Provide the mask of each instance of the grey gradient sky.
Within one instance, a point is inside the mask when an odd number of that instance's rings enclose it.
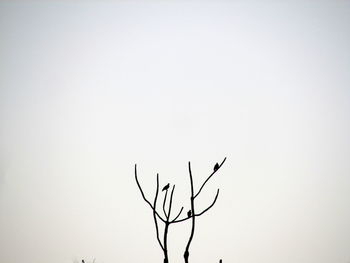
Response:
[[[187,162],[192,161],[196,187],[210,172],[214,163],[228,157],[226,164],[205,190],[198,206],[203,208],[213,197],[218,186],[221,190],[217,205],[198,221],[191,253],[193,262],[217,262],[221,257],[225,262],[254,263],[349,263],[350,257],[350,1],[291,1],[161,2],[130,2],[8,1],[0,4],[0,263],[68,263],[83,258],[101,263],[122,262],[162,262],[161,252],[155,238],[151,212],[140,196],[133,178],[133,164],[138,163],[141,181],[148,196],[154,196],[155,174],[159,172],[162,185],[168,182],[176,183],[175,210],[183,201],[188,209],[189,184]],[[170,229],[170,256],[173,262],[182,262],[181,257],[189,231],[189,224]]]

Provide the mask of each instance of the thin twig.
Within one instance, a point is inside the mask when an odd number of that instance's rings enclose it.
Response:
[[[214,200],[210,206],[205,209],[200,213],[195,215],[196,216],[200,216],[206,212],[211,208],[213,207],[218,197],[219,193],[219,189],[217,189],[217,192],[215,197]]]
[[[172,204],[173,196],[175,188],[175,185],[173,185],[173,186],[170,197],[168,212],[167,220],[169,223],[169,220],[171,213]]]
[[[166,218],[168,218],[168,216],[166,212],[165,207],[167,197],[168,189],[166,189],[166,191],[163,202],[163,211]]]
[[[170,223],[174,223],[179,216],[180,216],[182,212],[184,207],[182,207],[177,215]]]
[[[172,223],[178,223],[186,221],[192,218],[193,217],[188,217],[181,219],[172,221]]]
[[[219,166],[218,169],[214,170],[204,182],[197,193],[194,196],[194,198],[196,198],[202,190],[205,185],[214,174],[219,170],[226,160],[226,157],[225,157]]]
[[[211,208],[213,207],[217,200],[219,193],[219,189],[217,189],[217,192],[215,197],[213,201],[210,206],[209,206],[201,212],[197,214],[196,214],[193,216],[198,217],[202,215],[206,212]],[[171,220],[171,223],[179,223],[190,219],[193,215],[190,217],[187,217],[182,219],[176,220],[175,218],[172,222]]]

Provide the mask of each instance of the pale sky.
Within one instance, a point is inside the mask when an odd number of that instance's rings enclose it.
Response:
[[[210,173],[214,164],[227,156],[226,163],[204,191],[197,207],[206,207],[220,187],[220,194],[216,205],[206,214],[199,218],[190,253],[191,263],[213,263],[222,258],[224,263],[350,263],[350,2],[346,1],[188,1],[142,2],[56,1],[1,1],[0,9],[0,263],[72,263],[85,258],[87,263],[96,258],[96,263],[137,262],[162,263],[162,253],[157,243],[150,209],[143,201],[134,180],[133,165],[138,164],[140,181],[144,185],[147,196],[152,200],[155,189],[155,173],[160,172],[161,187],[169,182],[176,185],[174,210],[182,206],[189,207],[189,180],[186,163],[191,160],[196,188]],[[189,224],[169,229],[170,263],[183,262],[182,256],[189,233]]]

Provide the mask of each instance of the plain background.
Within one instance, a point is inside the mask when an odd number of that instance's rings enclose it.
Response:
[[[349,263],[350,256],[350,3],[346,1],[207,1],[203,2],[167,1],[142,2],[84,1],[8,1],[0,4],[0,263],[65,263],[96,258],[96,263],[127,262],[162,262],[161,251],[156,241],[151,211],[143,201],[134,181],[133,166],[138,163],[141,182],[149,199],[154,196],[155,174],[160,173],[161,187],[168,182],[176,184],[174,212],[183,205],[188,209],[189,184],[187,161],[192,162],[196,188],[207,177],[215,163],[228,158],[223,168],[208,185],[197,205],[203,209],[212,199],[218,186],[221,190],[216,206],[197,221],[197,228],[191,250],[191,262],[212,262],[268,263]],[[170,229],[170,262],[182,262],[182,254],[189,231],[189,224]]]

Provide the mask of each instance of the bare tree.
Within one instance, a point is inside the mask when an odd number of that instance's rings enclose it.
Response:
[[[195,193],[194,189],[192,173],[190,161],[188,164],[190,180],[191,192],[190,199],[190,203],[191,209],[187,212],[187,216],[183,217],[182,219],[178,219],[182,212],[184,207],[182,206],[180,210],[174,218],[170,219],[171,215],[171,211],[173,202],[173,198],[175,187],[175,183],[172,187],[169,200],[167,208],[166,206],[170,184],[169,183],[163,187],[162,191],[165,191],[162,208],[164,215],[164,217],[159,214],[161,213],[157,211],[157,204],[159,192],[159,174],[157,174],[156,181],[156,189],[155,196],[152,203],[147,199],[139,182],[137,172],[137,166],[135,163],[135,179],[138,187],[144,200],[150,207],[152,209],[154,222],[156,231],[156,237],[159,244],[163,252],[164,258],[164,263],[169,263],[168,250],[168,233],[170,225],[177,223],[184,222],[191,219],[192,224],[190,236],[185,249],[184,256],[185,263],[189,263],[189,251],[190,245],[193,239],[195,228],[195,218],[200,216],[207,212],[211,208],[212,208],[217,200],[219,193],[219,188],[212,203],[206,208],[200,212],[196,214],[195,203],[195,198],[199,196],[200,193],[205,185],[209,180],[221,167],[225,163],[226,158],[224,158],[220,165],[217,162],[214,167],[214,170],[203,183],[197,192]],[[160,220],[164,225],[163,238],[163,242],[160,238],[158,220]]]

